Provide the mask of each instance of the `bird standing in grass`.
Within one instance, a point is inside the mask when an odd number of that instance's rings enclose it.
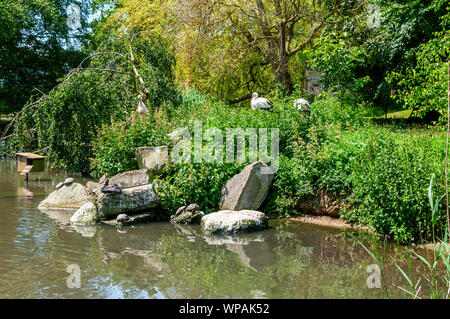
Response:
[[[298,108],[296,109],[304,113],[308,116],[310,116],[310,106],[307,100],[301,98],[294,100],[294,107]]]
[[[141,119],[148,113],[148,110],[143,102],[142,97],[141,95],[138,95],[138,101],[139,99],[137,111]]]
[[[252,94],[252,98],[250,102],[251,108],[254,110],[258,109],[263,110],[269,110],[273,108],[273,103],[268,100],[267,99],[262,97],[258,97],[258,93],[255,92]]]

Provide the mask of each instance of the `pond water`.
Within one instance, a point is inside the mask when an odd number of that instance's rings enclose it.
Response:
[[[382,298],[386,296],[383,288],[368,288],[366,281],[369,275],[366,268],[375,262],[352,236],[336,229],[305,224],[287,220],[271,220],[269,229],[251,234],[235,236],[205,236],[198,226],[175,226],[168,223],[154,223],[138,225],[120,230],[108,225],[85,227],[74,227],[69,225],[69,218],[73,212],[65,211],[42,212],[35,207],[54,189],[55,185],[66,178],[66,173],[48,170],[31,178],[27,185],[17,171],[15,161],[0,161],[0,298]],[[393,263],[404,254],[404,247],[389,244],[385,278],[392,298],[406,296],[397,286],[407,286]],[[66,271],[69,265],[78,265],[81,271],[81,288],[69,288],[67,282],[70,273]],[[82,178],[75,178],[77,182],[87,182]]]

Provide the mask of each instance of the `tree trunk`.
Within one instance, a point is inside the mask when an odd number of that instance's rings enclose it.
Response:
[[[288,94],[289,96],[293,91],[293,84],[289,71],[289,66],[288,59],[287,57],[279,61],[277,61],[271,64],[274,71],[274,74],[276,82],[282,86],[284,92]]]

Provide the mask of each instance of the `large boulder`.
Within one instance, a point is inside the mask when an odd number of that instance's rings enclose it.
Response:
[[[245,210],[243,209],[255,210],[259,209],[266,197],[271,183],[273,179],[274,175],[266,164],[260,162],[256,162],[246,166],[241,173],[238,174],[229,179],[224,187],[223,186],[219,206],[220,210]]]
[[[89,225],[96,224],[98,220],[97,208],[95,204],[91,202],[88,202],[75,212],[70,219],[70,223],[74,225]]]
[[[94,201],[95,199],[93,195],[89,189],[82,185],[78,183],[72,183],[69,185],[65,185],[49,194],[47,198],[42,201],[38,206],[38,208],[47,209],[71,209],[76,210],[83,206],[86,203]]]
[[[147,169],[150,177],[149,183],[151,183],[156,175],[162,174],[167,167],[169,163],[169,155],[167,146],[162,146],[158,147],[141,147],[137,148],[135,152],[138,165],[139,169]]]
[[[107,194],[100,192],[97,198],[97,205],[99,214],[103,218],[114,216],[123,213],[138,212],[152,209],[158,207],[160,203],[160,199],[153,190],[153,185],[149,184],[146,185],[123,189],[121,193],[113,194]]]
[[[122,189],[127,188],[135,187],[149,184],[151,182],[149,177],[148,170],[144,168],[144,169],[135,170],[123,172],[113,176],[109,180],[109,184],[111,185],[115,184],[121,187]]]
[[[244,232],[248,232],[260,230],[267,228],[268,220],[264,213],[258,211],[248,210],[235,211],[229,210],[224,210],[206,215],[201,219],[201,228],[207,233],[227,233],[225,234]]]

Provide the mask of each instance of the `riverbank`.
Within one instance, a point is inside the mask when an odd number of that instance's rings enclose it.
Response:
[[[0,297],[7,298],[253,298],[257,296],[267,298],[386,298],[382,289],[368,289],[366,285],[367,274],[366,267],[374,262],[364,249],[349,238],[339,237],[339,230],[282,219],[269,220],[269,229],[254,233],[224,236],[205,234],[199,225],[174,225],[167,222],[145,223],[119,229],[110,225],[82,226],[70,225],[70,211],[41,212],[36,206],[54,189],[54,185],[70,176],[63,172],[45,171],[42,179],[29,181],[28,186],[17,173],[14,161],[0,161],[0,204],[3,208],[0,226],[1,247],[0,269]],[[385,272],[389,283],[389,290],[394,297],[406,297],[397,286],[405,286],[390,258]],[[71,265],[78,265],[82,273],[80,289],[72,289],[66,285],[68,275],[67,268]],[[400,260],[402,247],[392,243],[387,254]],[[85,185],[89,180],[78,176],[75,181]],[[25,188],[30,196],[21,195]]]
[[[289,217],[284,219],[291,221],[298,222],[320,226],[330,227],[343,230],[345,229],[350,230],[370,232],[370,230],[368,226],[353,225],[339,218],[335,217],[326,216],[310,215],[301,215],[303,216]]]
[[[292,107],[292,100],[273,96],[274,108],[272,112],[255,112],[249,108],[236,107],[194,91],[182,91],[183,101],[177,108],[150,113],[142,119],[130,116],[101,126],[92,126],[88,131],[82,127],[87,123],[70,122],[74,130],[65,125],[49,124],[53,119],[39,118],[46,123],[26,123],[30,128],[39,127],[34,140],[23,135],[11,138],[8,149],[32,150],[47,146],[52,164],[75,171],[85,171],[98,178],[138,169],[135,150],[140,147],[155,147],[167,145],[170,155],[177,143],[170,137],[177,128],[186,128],[192,139],[187,141],[186,151],[192,151],[188,158],[192,159],[193,142],[200,136],[203,149],[211,149],[217,145],[206,138],[207,132],[220,131],[224,142],[228,129],[252,129],[264,131],[268,145],[272,140],[272,129],[278,129],[279,155],[277,162],[278,166],[262,209],[268,216],[287,216],[294,212],[338,217],[351,223],[367,226],[376,233],[403,244],[431,241],[433,235],[428,194],[431,177],[434,176],[431,188],[435,198],[445,193],[445,133],[438,127],[421,127],[379,125],[361,117],[370,110],[325,95],[318,97],[311,106],[311,116],[305,116]],[[196,202],[206,214],[217,210],[222,188],[231,177],[241,172],[247,163],[225,161],[175,162],[171,158],[169,168],[158,178],[163,209],[172,214],[183,205]],[[440,201],[437,213],[435,235],[442,238],[446,223],[444,201]],[[72,137],[74,132],[96,132],[94,136],[84,136],[82,146]],[[59,132],[48,132],[47,127],[58,127]],[[226,149],[223,142],[219,148],[224,156]],[[61,136],[64,140],[54,139],[53,136]],[[265,135],[261,133],[255,140],[261,139]],[[336,224],[330,221],[320,221],[326,224]],[[16,123],[24,123],[26,117]]]

